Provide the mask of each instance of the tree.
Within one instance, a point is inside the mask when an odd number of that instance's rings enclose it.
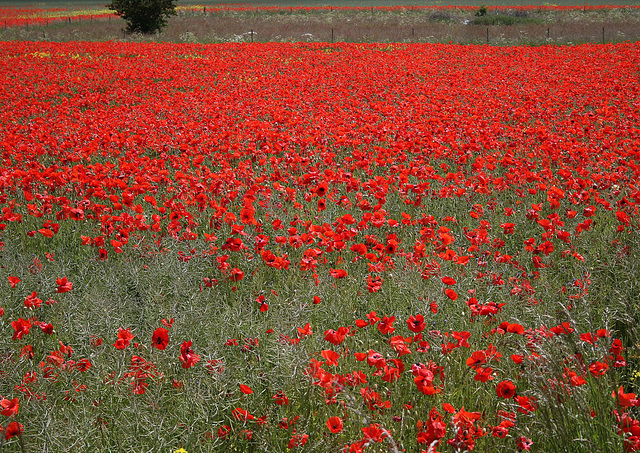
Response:
[[[177,14],[175,10],[176,6],[177,0],[113,0],[107,7],[123,18],[127,23],[127,29],[131,32],[138,32],[148,34],[161,30],[167,23],[167,17]]]

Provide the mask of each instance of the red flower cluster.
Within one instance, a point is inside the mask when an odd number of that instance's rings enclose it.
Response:
[[[627,102],[640,92],[637,63],[640,45],[515,48],[403,44],[357,45],[172,46],[125,43],[11,43],[0,46],[0,73],[5,111],[0,127],[3,164],[0,170],[0,246],[17,236],[40,255],[4,272],[7,295],[0,316],[8,316],[7,366],[32,367],[10,388],[28,398],[45,399],[38,385],[68,377],[64,397],[71,402],[87,389],[83,379],[102,366],[76,357],[68,344],[42,349],[60,334],[78,351],[88,342],[97,360],[126,360],[124,370],[116,366],[103,378],[106,389],[121,384],[140,396],[169,375],[163,390],[187,395],[193,382],[230,382],[239,373],[229,392],[229,410],[203,438],[247,442],[274,428],[290,450],[304,446],[314,435],[294,431],[303,402],[348,451],[358,452],[377,442],[408,443],[395,424],[413,420],[419,448],[470,451],[505,442],[524,452],[532,447],[528,432],[546,402],[590,397],[595,388],[608,388],[609,423],[629,451],[640,450],[637,396],[620,388],[618,368],[626,368],[633,342],[571,314],[575,305],[589,311],[603,302],[592,283],[601,276],[585,272],[596,258],[591,245],[596,237],[608,238],[597,259],[615,263],[628,258],[639,223],[640,204],[637,103]],[[112,349],[93,333],[62,332],[50,311],[55,293],[65,301],[86,295],[85,282],[75,274],[50,274],[62,267],[67,240],[101,266],[127,261],[145,266],[159,255],[199,269],[193,293],[231,298],[259,329],[243,335],[223,331],[218,352],[193,336],[206,365],[181,334],[185,328],[182,314],[161,323],[119,329]],[[259,368],[294,349],[304,362],[311,391],[293,391],[286,382],[274,389],[268,372],[243,372],[245,366]],[[3,416],[17,415],[19,399],[8,395],[0,399]],[[23,426],[10,422],[4,438],[19,435]],[[144,91],[145,97],[127,98],[124,94]],[[50,73],[64,74],[64,80],[52,80]]]

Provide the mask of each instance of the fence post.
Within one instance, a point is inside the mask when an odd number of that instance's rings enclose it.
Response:
[[[489,29],[487,26],[486,33],[486,41],[488,45],[489,42]]]
[[[251,30],[251,41],[253,44],[254,40],[254,36],[253,38],[254,32],[252,28]]]
[[[331,43],[334,43],[334,31],[335,30],[331,29]]]
[[[603,27],[602,30],[602,42],[604,45],[605,41],[605,27]]]
[[[547,39],[551,38],[550,37],[550,30],[548,27],[547,32]]]

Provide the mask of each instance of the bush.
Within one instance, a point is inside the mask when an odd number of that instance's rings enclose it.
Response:
[[[107,7],[114,11],[126,21],[128,31],[133,32],[139,32],[145,34],[153,33],[160,30],[166,25],[168,16],[176,14],[175,8],[177,0],[113,0]]]
[[[484,5],[480,7],[478,11],[476,11],[475,16],[479,17],[486,16],[488,13],[488,8]]]

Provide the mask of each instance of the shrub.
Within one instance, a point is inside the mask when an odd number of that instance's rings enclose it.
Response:
[[[128,31],[133,32],[139,32],[145,34],[153,33],[162,29],[166,25],[168,16],[176,14],[175,8],[177,0],[113,0],[107,7],[114,11],[126,21]]]
[[[488,14],[488,10],[486,6],[484,5],[483,5],[476,11],[475,16],[480,17],[485,16]]]

